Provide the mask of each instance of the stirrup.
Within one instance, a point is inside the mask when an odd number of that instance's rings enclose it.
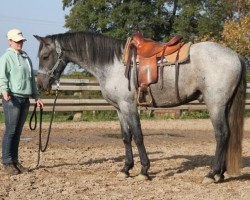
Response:
[[[143,90],[140,86],[138,90],[137,100],[137,104],[141,106],[151,106],[153,101],[153,96],[152,98],[151,90],[149,86],[147,86],[147,91],[143,91]],[[145,92],[147,92],[147,94],[148,94],[150,98],[148,102],[147,99],[144,97]],[[141,100],[145,100],[147,101],[139,101]],[[142,96],[142,98],[139,97]]]

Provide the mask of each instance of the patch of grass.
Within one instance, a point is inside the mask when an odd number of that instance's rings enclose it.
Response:
[[[84,111],[82,115],[82,120],[85,121],[114,121],[118,120],[118,116],[116,112],[117,111]]]
[[[250,117],[250,111],[245,111],[245,117],[248,118]]]
[[[180,115],[180,119],[207,119],[209,118],[209,114],[208,111],[200,111],[198,112],[183,112],[181,116]]]
[[[247,70],[246,77],[247,82],[249,83],[250,81],[250,70]]]
[[[54,116],[54,117],[53,121],[56,122],[62,122],[69,121],[73,119],[73,113],[64,113],[58,112],[58,113],[56,112]],[[50,122],[52,115],[52,113],[50,112],[44,112],[42,117],[42,121],[45,122]],[[27,116],[26,122],[29,122],[30,121],[31,113]],[[39,123],[40,117],[40,112],[37,112],[37,120]],[[33,116],[33,123],[35,119]]]
[[[0,113],[0,123],[3,123],[4,121],[3,113]]]
[[[205,119],[209,118],[209,114],[208,111],[199,111],[195,112],[183,112],[180,117],[176,117],[169,115],[159,116],[149,115],[145,113],[141,113],[140,115],[140,119],[143,120],[157,120],[178,119]],[[117,111],[84,111],[82,115],[81,121],[96,121],[94,122],[101,121],[115,121],[119,120],[118,116],[116,112]],[[56,112],[54,116],[54,122],[61,122],[72,121],[74,116],[74,113],[67,112],[65,113],[60,112]],[[43,115],[43,122],[50,122],[52,113],[50,112],[44,112]],[[0,113],[0,123],[4,123],[4,120],[3,113]],[[250,111],[246,111],[245,113],[245,117],[248,118],[250,117]],[[27,124],[30,120],[31,113],[30,113],[27,118],[26,122]],[[37,119],[39,123],[40,114],[37,110]],[[34,122],[34,117],[33,119],[33,124]]]

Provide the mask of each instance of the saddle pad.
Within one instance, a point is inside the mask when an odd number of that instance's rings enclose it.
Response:
[[[131,38],[129,37],[127,40],[123,53],[122,61],[125,66],[127,66],[131,64],[131,51],[130,46],[131,42]]]
[[[178,62],[181,63],[182,63],[188,60],[189,58],[189,53],[190,47],[192,43],[190,42],[185,44],[180,48],[180,50],[173,53],[169,55],[165,56],[165,60],[166,60],[168,64],[174,64],[176,62],[177,54],[179,54]]]

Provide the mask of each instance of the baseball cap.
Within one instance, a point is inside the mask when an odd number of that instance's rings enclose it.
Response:
[[[13,29],[9,31],[8,30],[7,37],[9,41],[10,39],[16,42],[23,40],[26,41],[26,39],[24,38],[22,33],[21,30],[17,29]]]

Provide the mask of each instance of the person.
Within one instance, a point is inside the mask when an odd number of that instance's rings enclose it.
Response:
[[[13,29],[7,32],[7,39],[10,47],[7,50],[0,58],[0,94],[2,94],[2,102],[5,125],[5,130],[2,141],[2,161],[3,167],[6,172],[11,175],[15,175],[21,173],[29,171],[29,169],[22,166],[19,160],[18,151],[21,133],[28,114],[30,104],[29,97],[34,98],[36,103],[38,107],[43,107],[43,102],[40,100],[31,61],[26,52],[22,50],[23,45],[26,40],[23,35],[21,31],[17,29]]]

